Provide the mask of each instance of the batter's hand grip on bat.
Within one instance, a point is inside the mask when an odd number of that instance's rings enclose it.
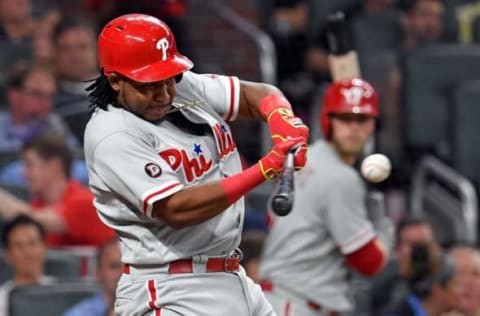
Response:
[[[285,165],[283,173],[278,183],[276,188],[273,193],[271,201],[271,207],[274,213],[279,216],[285,216],[289,214],[291,210],[293,205],[294,195],[294,170],[295,150],[290,150],[285,161]]]

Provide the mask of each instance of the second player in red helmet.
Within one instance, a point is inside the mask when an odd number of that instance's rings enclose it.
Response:
[[[347,79],[331,84],[327,89],[323,97],[320,118],[320,124],[324,137],[329,138],[331,125],[329,116],[336,114],[346,114],[350,113],[355,114],[361,114],[377,118],[379,113],[378,108],[378,99],[377,94],[373,87],[367,82],[361,79]]]
[[[380,203],[366,203],[367,193],[364,183],[353,166],[374,131],[378,108],[377,96],[373,86],[361,79],[349,79],[331,84],[324,93],[319,121],[324,138],[319,138],[309,146],[307,164],[297,175],[295,179],[296,188],[293,209],[287,218],[273,217],[271,230],[265,243],[259,272],[263,289],[279,316],[316,315],[326,316],[355,310],[350,291],[352,287],[348,277],[350,268],[363,275],[370,276],[377,274],[384,266],[391,243],[393,231],[391,223],[385,215]]]

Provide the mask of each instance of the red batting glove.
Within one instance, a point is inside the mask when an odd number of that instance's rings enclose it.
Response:
[[[304,143],[308,143],[309,129],[300,118],[294,116],[291,106],[285,98],[277,94],[271,94],[262,99],[259,105],[259,110],[266,118],[268,123],[273,144],[277,144],[285,141],[290,138],[299,138],[303,139]],[[306,145],[298,150],[295,156],[295,165],[296,169],[304,167],[306,160]]]
[[[306,161],[306,144],[302,138],[297,138],[293,139],[289,139],[283,142],[274,145],[272,149],[265,157],[261,158],[258,162],[261,172],[266,180],[271,180],[282,173],[284,168],[284,162],[286,158],[288,151],[293,148],[298,147],[298,150],[305,147],[305,150],[300,151],[302,158],[300,159],[303,164],[301,167],[305,165]]]
[[[282,142],[289,138],[302,138],[306,142],[308,141],[309,129],[303,122],[299,117],[294,116],[292,111],[282,108],[280,108],[269,114],[268,118],[268,122],[273,143],[275,144],[279,142]]]

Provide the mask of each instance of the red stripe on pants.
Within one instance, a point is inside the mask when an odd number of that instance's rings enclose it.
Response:
[[[291,303],[289,302],[287,302],[285,306],[285,311],[284,316],[290,316],[291,310]]]
[[[150,299],[150,300],[148,303],[150,308],[155,309],[156,309],[155,303],[156,299],[156,292],[155,281],[153,280],[149,280],[148,283],[148,288]],[[159,313],[158,315],[160,315]]]

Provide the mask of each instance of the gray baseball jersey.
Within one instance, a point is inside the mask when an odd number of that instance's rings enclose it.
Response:
[[[327,142],[319,140],[309,147],[307,165],[296,174],[295,182],[296,186],[293,211],[287,217],[274,217],[272,228],[266,241],[260,267],[260,279],[271,281],[274,286],[291,293],[293,297],[302,297],[306,300],[314,302],[329,310],[346,311],[352,308],[348,288],[348,272],[344,262],[345,256],[357,250],[375,237],[375,233],[368,219],[365,207],[366,189],[358,173],[342,161]],[[271,301],[279,316],[283,307],[278,307]]]
[[[180,229],[174,229],[150,215],[155,202],[190,186],[221,179],[242,170],[240,159],[230,130],[225,121],[236,119],[239,102],[239,80],[234,77],[196,74],[187,71],[177,86],[175,102],[195,105],[182,108],[181,112],[189,121],[207,126],[205,133],[197,135],[183,129],[168,120],[164,120],[157,124],[146,121],[119,107],[110,106],[108,111],[98,109],[92,116],[85,130],[85,152],[89,173],[90,188],[95,195],[95,205],[103,222],[116,231],[120,237],[122,250],[122,262],[130,264],[161,264],[197,255],[216,256],[227,256],[239,245],[244,215],[244,202],[242,198],[217,216],[200,224]]]

